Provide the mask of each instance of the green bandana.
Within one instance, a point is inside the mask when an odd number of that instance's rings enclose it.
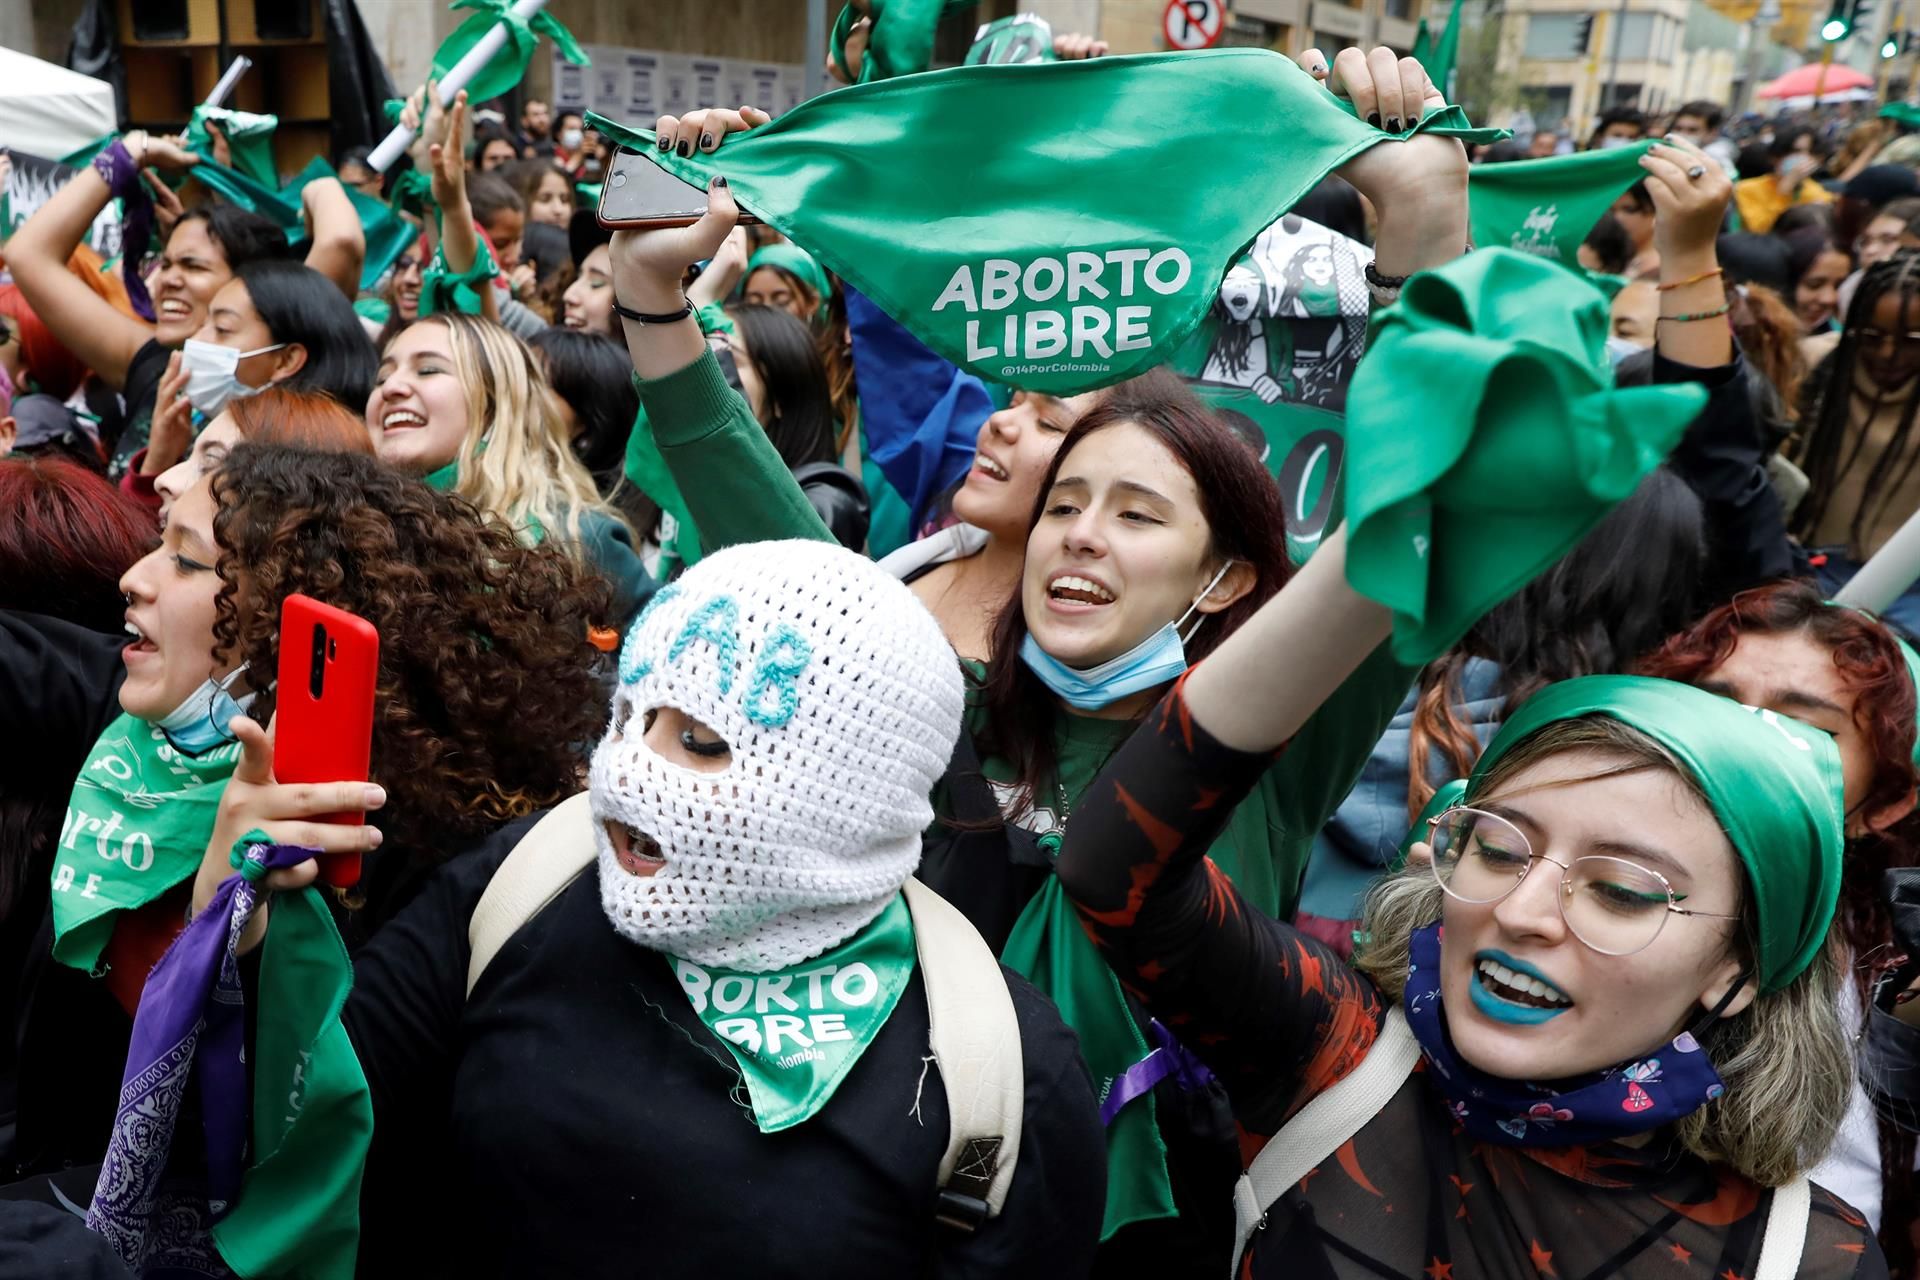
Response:
[[[1578,271],[1577,251],[1594,225],[1622,193],[1646,176],[1638,161],[1655,143],[1647,141],[1628,146],[1524,161],[1474,166],[1469,177],[1471,235],[1478,248],[1503,247],[1541,257]]]
[[[111,934],[115,913],[140,908],[195,874],[205,854],[225,785],[237,766],[242,749],[237,742],[193,759],[173,749],[160,729],[130,714],[123,714],[106,727],[81,768],[72,793],[55,856],[51,894],[54,929],[53,955],[61,964],[93,971]]]
[[[980,27],[963,61],[965,65],[1019,65],[1056,60],[1051,25],[1036,15],[1023,13],[997,19]]]
[[[483,308],[481,290],[491,288],[499,269],[490,249],[476,232],[476,260],[464,273],[454,273],[446,262],[444,236],[423,273],[418,308],[419,317],[424,317],[443,312],[457,311],[479,316]]]
[[[932,61],[937,25],[946,16],[973,8],[973,0],[868,0],[867,7],[872,18],[868,44],[857,81],[863,83],[927,71]],[[843,76],[847,76],[845,42],[861,15],[850,3],[841,10],[829,35],[830,55]]]
[[[494,28],[505,23],[509,37],[497,53],[465,86],[471,102],[479,104],[508,92],[521,82],[542,33],[551,38],[558,52],[574,65],[590,66],[590,59],[571,34],[551,13],[541,10],[528,19],[514,13],[508,0],[455,0],[448,8],[476,10],[445,39],[434,55],[428,78],[439,80]]]
[[[459,458],[455,459],[421,477],[422,482],[432,489],[442,492],[453,492],[458,484],[459,476]]]
[[[892,1014],[915,969],[916,952],[911,914],[904,897],[897,894],[879,916],[847,941],[818,957],[784,969],[755,974],[708,967],[669,955],[676,976],[702,1022],[723,1041],[744,1074],[757,1125],[762,1133],[775,1133],[804,1122],[824,1108]]]
[[[228,201],[268,218],[288,233],[290,239],[303,236],[301,193],[311,181],[338,176],[329,164],[318,156],[284,186],[277,188],[238,170],[219,165],[203,152],[201,162],[190,171],[193,178]],[[351,187],[342,187],[361,221],[366,248],[361,279],[361,288],[372,289],[404,249],[418,237],[418,231],[393,212],[384,202],[371,198]]]
[[[232,111],[204,105],[195,106],[185,137],[187,149],[208,157],[212,155],[214,145],[206,123],[211,120],[228,140],[232,169],[268,187],[278,186],[278,180],[272,153],[272,136],[279,123],[277,116]]]
[[[1057,877],[1050,876],[1018,918],[1002,953],[1002,963],[1026,976],[1053,1000],[1067,1025],[1073,1028],[1102,1100],[1120,1075],[1143,1059],[1153,1050],[1131,1015],[1116,977],[1087,937]],[[1103,1241],[1131,1222],[1171,1217],[1176,1214],[1167,1169],[1167,1152],[1157,1126],[1157,1102],[1151,1092],[1117,1111],[1107,1129],[1107,1192],[1101,1235]]]
[[[1756,974],[1762,992],[1779,991],[1804,971],[1825,942],[1839,894],[1843,849],[1841,767],[1831,737],[1773,711],[1749,709],[1727,698],[1670,681],[1632,676],[1592,676],[1556,683],[1531,696],[1505,724],[1480,759],[1466,788],[1470,799],[1477,794],[1489,769],[1514,746],[1548,724],[1598,713],[1638,729],[1671,751],[1705,792],[1712,809],[1746,869],[1758,920]]]
[[[1897,124],[1911,128],[1920,129],[1920,106],[1905,102],[1888,102],[1878,111],[1880,117],[1892,120]]]
[[[1394,610],[1393,645],[1397,661],[1417,667],[1452,646],[1478,618],[1562,556],[1668,454],[1707,400],[1697,384],[1616,389],[1604,350],[1609,311],[1600,293],[1563,269],[1511,250],[1491,249],[1469,254],[1408,282],[1397,304],[1377,314],[1367,354],[1348,389],[1344,481],[1349,527],[1346,576],[1356,591]]]
[[[340,1016],[352,984],[351,962],[320,891],[311,888],[274,897],[270,929],[262,946],[254,1045],[250,1159],[237,1200],[212,1231],[223,1258],[240,1276],[350,1276],[358,1244],[361,1177],[373,1129],[369,1089]]]
[[[818,300],[816,319],[822,321],[827,317],[831,288],[825,273],[811,254],[793,244],[771,244],[758,249],[750,259],[743,281],[751,276],[756,269],[763,267],[779,269],[798,279],[814,291]]]
[[[1003,67],[962,67],[862,85],[812,99],[711,154],[661,154],[647,136],[590,113],[589,124],[704,190],[713,174],[724,173],[740,200],[948,359],[983,378],[1057,396],[1108,386],[1163,362],[1212,305],[1227,265],[1328,172],[1389,135],[1369,126],[1289,59],[1267,50],[1227,49]],[[1473,129],[1457,106],[1432,112],[1414,128],[1478,142],[1499,139],[1505,131]]]
[[[389,193],[389,207],[396,214],[410,214],[423,219],[433,207],[431,197],[431,177],[419,168],[409,168],[402,171],[393,179]]]

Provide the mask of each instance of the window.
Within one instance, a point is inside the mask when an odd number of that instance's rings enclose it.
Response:
[[[1591,16],[1577,13],[1537,13],[1529,16],[1523,56],[1534,59],[1561,60],[1577,59],[1585,55],[1587,51],[1579,47],[1579,30],[1583,19]]]
[[[1615,15],[1614,22],[1618,24],[1614,33],[1609,33],[1603,53],[1610,57],[1614,56],[1616,38],[1618,42],[1618,57],[1624,60],[1645,60],[1653,55],[1655,30],[1658,14],[1629,12],[1623,16]]]
[[[1384,0],[1383,11],[1386,17],[1405,20],[1413,16],[1413,0]]]

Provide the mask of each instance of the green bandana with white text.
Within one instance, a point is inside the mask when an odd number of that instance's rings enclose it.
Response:
[[[669,955],[675,976],[702,1022],[725,1043],[745,1077],[757,1124],[762,1133],[775,1133],[802,1123],[823,1109],[891,1015],[912,976],[916,957],[912,918],[904,896],[896,895],[883,912],[851,939],[820,956],[781,970],[751,973],[709,967]]]
[[[123,714],[104,729],[77,776],[55,853],[51,891],[55,960],[91,972],[112,933],[114,914],[140,908],[195,874],[212,833],[221,795],[241,756],[240,744],[227,744],[195,759],[175,750],[159,728],[130,714]]]
[[[1480,143],[1504,137],[1504,131],[1474,129],[1458,106],[1444,107],[1397,136],[1372,128],[1289,59],[1265,49],[1226,49],[1010,66],[966,66],[855,86],[807,101],[773,122],[690,158],[658,151],[650,135],[591,114],[588,124],[703,189],[717,173],[725,176],[740,201],[858,289],[942,356],[986,379],[1056,396],[1111,385],[1165,361],[1213,304],[1226,269],[1269,224],[1335,168],[1370,147],[1420,130]]]
[[[1639,162],[1654,144],[1646,141],[1623,147],[1539,159],[1475,166],[1469,176],[1470,222],[1473,242],[1477,248],[1506,247],[1580,271],[1576,253],[1597,221],[1623,193],[1647,175]]]

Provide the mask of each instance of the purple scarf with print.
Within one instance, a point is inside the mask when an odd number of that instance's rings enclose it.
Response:
[[[268,871],[293,866],[314,856],[315,850],[257,842],[248,844],[239,872],[222,883],[207,908],[192,919],[149,975],[136,1016],[114,1126],[86,1225],[106,1237],[134,1273],[181,1270],[224,1275],[204,1229],[224,1216],[238,1192],[245,1167],[250,1097],[244,1054],[244,998],[236,947],[257,903],[256,881]],[[206,1179],[202,1203],[181,1205],[167,1173],[180,1109],[190,1081],[197,1078]],[[201,1229],[184,1233],[177,1229],[184,1213]],[[180,1254],[205,1253],[198,1266]],[[265,840],[257,831],[245,840]]]
[[[1697,1110],[1725,1092],[1720,1077],[1692,1033],[1685,1031],[1641,1059],[1571,1079],[1541,1083],[1515,1081],[1486,1074],[1461,1059],[1450,1039],[1440,993],[1441,924],[1436,922],[1414,932],[1411,939],[1411,961],[1403,1002],[1404,1012],[1431,1068],[1428,1074],[1455,1119],[1477,1140],[1500,1145],[1561,1148],[1588,1145],[1652,1132]]]

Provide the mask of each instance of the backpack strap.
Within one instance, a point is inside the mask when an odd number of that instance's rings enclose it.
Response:
[[[969,1234],[1001,1211],[1014,1174],[1021,1137],[1025,1095],[1024,1066],[1020,1032],[1010,993],[996,957],[966,918],[947,901],[914,878],[902,886],[913,918],[916,948],[929,1009],[931,1050],[945,1088],[950,1116],[949,1141],[939,1167],[938,1221]]]
[[[1790,1280],[1798,1274],[1803,1253],[1811,1203],[1811,1184],[1804,1171],[1791,1182],[1773,1191],[1753,1280]]]
[[[466,993],[469,998],[487,967],[512,936],[539,913],[597,859],[597,846],[592,834],[589,795],[584,791],[567,799],[543,816],[520,840],[493,874],[469,922],[470,954]]]
[[[1398,1005],[1390,1006],[1375,1042],[1355,1070],[1307,1102],[1264,1146],[1239,1179],[1234,1192],[1236,1239],[1230,1275],[1238,1275],[1242,1255],[1255,1231],[1265,1226],[1267,1208],[1355,1135],[1381,1111],[1412,1072],[1420,1056],[1419,1046]]]

